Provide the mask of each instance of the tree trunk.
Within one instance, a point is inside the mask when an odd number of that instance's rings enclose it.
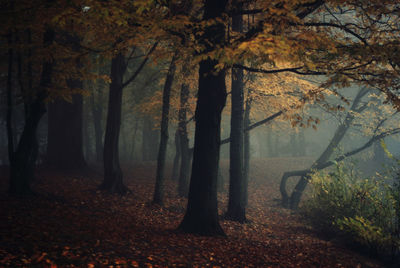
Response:
[[[151,53],[156,49],[158,42],[155,42],[152,47],[131,77],[124,82],[123,79],[127,66],[124,55],[120,52],[114,56],[111,62],[111,81],[109,93],[109,99],[104,146],[104,153],[103,157],[104,165],[104,178],[103,182],[99,188],[112,193],[124,194],[127,190],[127,187],[123,184],[122,173],[120,166],[119,155],[119,137],[121,124],[122,102],[123,88],[125,87],[135,80],[138,75],[142,70],[148,60]]]
[[[10,167],[13,160],[14,148],[14,136],[12,124],[13,100],[12,102],[13,86],[12,82],[13,80],[12,76],[13,72],[14,55],[13,46],[13,34],[10,32],[8,36],[8,43],[9,47],[8,52],[8,65],[7,84],[6,88],[7,100],[6,126],[8,142],[8,157],[10,165]]]
[[[53,63],[48,61],[43,63],[41,78],[39,86],[39,92],[37,92],[36,97],[27,106],[27,116],[25,122],[24,128],[17,147],[12,157],[12,161],[10,164],[10,185],[9,192],[15,194],[22,195],[31,193],[30,182],[33,178],[34,166],[36,162],[37,153],[35,153],[35,146],[37,145],[36,134],[37,128],[40,120],[46,111],[45,100],[47,97],[47,89],[51,84],[51,80],[53,69]],[[44,34],[43,42],[45,47],[48,47],[54,41],[54,31],[47,29]]]
[[[100,189],[106,190],[112,193],[125,194],[128,188],[123,183],[122,170],[121,172],[119,157],[119,138],[121,121],[123,86],[123,76],[126,69],[125,58],[121,52],[112,59],[111,66],[111,79],[112,81],[110,85],[108,110],[104,146],[104,153],[103,157],[104,161],[104,180],[100,187]]]
[[[89,122],[91,121],[90,118],[91,120],[87,107],[88,109],[87,101],[84,101],[83,113],[84,117],[83,126],[83,134],[84,152],[85,161],[89,163],[92,159],[92,152],[91,148],[92,148],[91,144],[92,140],[90,137],[90,133]]]
[[[47,157],[47,163],[52,166],[64,169],[78,169],[86,166],[83,153],[83,122],[82,118],[83,114],[83,102],[82,95],[78,94],[74,94],[72,97],[72,104],[63,99],[57,99],[48,105],[48,134]],[[82,88],[82,83],[79,81],[70,81],[67,85],[71,88]]]
[[[199,84],[198,97],[195,117],[196,124],[192,170],[187,208],[184,218],[179,227],[180,230],[187,233],[192,233],[202,235],[224,235],[224,232],[219,223],[218,214],[217,187],[217,182],[219,158],[221,113],[225,105],[226,99],[225,70],[216,70],[217,61],[208,58],[200,62],[199,75]],[[206,27],[201,41],[206,47],[205,53],[211,50],[213,46],[223,45],[225,34],[225,25],[216,21],[212,26]],[[205,20],[214,19],[221,16],[224,12],[227,1],[205,0],[204,13],[203,17]]]
[[[233,68],[232,71],[232,81],[231,98],[232,102],[231,109],[231,129],[230,136],[231,140],[230,145],[230,170],[229,175],[230,175],[228,208],[225,217],[228,219],[242,223],[246,221],[245,211],[246,205],[245,203],[246,195],[245,191],[246,189],[243,171],[243,160],[244,162],[243,151],[244,132],[243,123],[243,107],[244,103],[243,84],[243,69]],[[243,25],[242,15],[233,16],[232,25],[232,31],[241,32]]]
[[[244,165],[243,169],[244,183],[246,189],[244,190],[246,195],[245,198],[245,204],[247,207],[248,201],[248,187],[250,168],[250,135],[249,131],[245,131],[244,134]],[[248,97],[246,101],[246,106],[244,114],[244,128],[247,129],[250,125],[250,113],[252,100],[253,99],[249,96]],[[249,95],[250,95],[250,88],[249,90]]]
[[[183,83],[181,87],[180,97],[179,120],[178,131],[181,155],[181,163],[179,172],[178,187],[178,195],[181,197],[187,197],[188,195],[189,182],[190,162],[191,157],[189,150],[189,142],[187,128],[187,116],[189,92],[189,87],[187,84]]]
[[[169,114],[171,90],[176,68],[175,62],[177,57],[177,50],[173,56],[169,67],[166,79],[163,90],[163,99],[162,112],[160,140],[157,162],[156,178],[155,189],[153,199],[153,204],[163,205],[164,201],[165,175],[164,177],[165,164],[165,160],[167,151],[168,133]]]
[[[179,130],[178,128],[175,132],[174,138],[175,148],[175,154],[173,162],[172,172],[171,179],[175,181],[178,179],[180,166],[181,158],[181,147],[179,137]]]
[[[98,91],[98,103],[95,102],[95,88],[93,88],[93,91],[89,98],[92,113],[95,138],[96,158],[96,162],[101,162],[103,159],[103,130],[102,121],[103,113],[102,96],[103,94],[101,90]]]

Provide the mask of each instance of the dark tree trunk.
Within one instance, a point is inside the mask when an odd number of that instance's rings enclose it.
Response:
[[[168,133],[169,116],[170,100],[171,90],[176,68],[176,64],[177,52],[175,52],[172,58],[168,71],[166,79],[163,90],[163,99],[162,112],[160,140],[157,162],[156,178],[155,189],[153,199],[153,204],[163,205],[164,201],[165,175],[164,177],[165,164],[165,160],[167,151]]]
[[[178,179],[180,166],[181,158],[181,147],[179,137],[179,130],[178,128],[175,132],[174,138],[175,148],[175,155],[174,157],[172,170],[171,179],[175,181]]]
[[[50,165],[58,168],[67,169],[77,169],[87,166],[84,159],[83,148],[83,102],[82,95],[78,94],[73,94],[71,103],[59,98],[48,105],[48,134],[47,157],[46,162]],[[69,81],[68,86],[71,88],[82,88],[82,81]]]
[[[67,79],[67,86],[71,91],[71,103],[59,97],[48,105],[48,127],[47,162],[48,164],[58,168],[67,169],[77,169],[86,167],[83,150],[83,98],[81,94],[72,94],[73,90],[84,88],[81,78]],[[76,36],[68,33],[63,33],[61,37],[65,37],[66,41],[72,43],[72,49],[77,52],[80,48],[74,43],[79,43],[80,39]],[[83,67],[78,58],[74,66],[76,70],[75,74],[79,74],[79,70]]]
[[[181,163],[179,172],[178,189],[178,195],[182,197],[187,197],[188,194],[189,184],[190,160],[191,158],[189,150],[189,142],[187,128],[187,116],[189,92],[189,88],[187,84],[182,84],[181,88],[180,97],[179,122],[178,131],[181,155]]]
[[[225,182],[226,184],[225,178],[222,173],[221,169],[221,165],[219,165],[218,173],[217,184],[217,191],[218,193],[226,191],[225,190]]]
[[[126,68],[125,58],[121,52],[112,59],[111,66],[111,79],[112,81],[110,85],[108,109],[104,145],[104,153],[103,157],[104,161],[104,180],[100,188],[101,189],[114,193],[122,194],[126,193],[127,188],[123,183],[122,170],[121,172],[119,157],[119,138],[121,121],[123,86],[123,78]]]
[[[246,189],[244,190],[246,195],[245,198],[245,204],[247,207],[248,201],[248,187],[250,168],[250,135],[249,131],[245,131],[244,134],[244,165],[243,169],[244,183]],[[247,129],[250,125],[250,113],[252,100],[253,99],[249,96],[248,97],[246,101],[246,105],[244,115],[244,128]],[[250,88],[249,90],[249,95],[250,95]]]
[[[221,114],[226,102],[226,98],[225,71],[217,71],[215,68],[219,61],[208,58],[200,62],[199,75],[199,87],[197,104],[195,117],[196,124],[192,170],[187,208],[184,218],[179,227],[180,230],[187,233],[193,233],[201,235],[224,235],[224,232],[219,223],[218,214],[217,185],[218,168],[219,160]],[[225,34],[225,26],[221,23],[217,22],[206,28],[201,41],[207,46],[206,52],[211,50],[210,43],[214,46],[223,45]],[[222,15],[225,9],[227,1],[206,0],[204,7],[204,20],[214,19]]]
[[[107,118],[104,145],[104,153],[103,157],[104,167],[104,178],[103,182],[99,188],[112,193],[124,194],[127,190],[127,188],[123,183],[122,172],[120,167],[119,154],[119,137],[121,124],[122,102],[123,88],[130,84],[133,80],[134,81],[147,62],[151,53],[156,49],[158,42],[155,42],[152,47],[131,77],[124,82],[123,77],[125,73],[127,65],[124,55],[120,52],[114,56],[111,62],[111,81],[109,93],[109,100]]]
[[[232,68],[232,81],[231,98],[232,102],[231,109],[231,131],[230,136],[231,140],[230,145],[230,166],[229,195],[228,208],[225,216],[228,219],[242,223],[246,221],[245,208],[246,210],[246,192],[247,188],[245,185],[243,165],[244,164],[243,145],[244,138],[243,117],[244,110],[243,109],[244,103],[243,80],[243,70],[239,68]],[[243,24],[242,14],[232,18],[232,31],[242,32]]]
[[[14,136],[12,124],[13,100],[12,102],[13,86],[12,82],[13,80],[12,76],[13,74],[13,64],[14,60],[13,41],[13,34],[10,32],[8,36],[8,43],[9,47],[8,52],[8,65],[7,84],[6,89],[7,103],[6,126],[8,142],[8,157],[10,165],[10,167],[12,162],[14,151]]]
[[[96,103],[95,99],[95,95],[94,93],[95,89],[93,89],[93,91],[89,99],[93,118],[93,122],[95,138],[96,158],[96,162],[101,162],[103,159],[103,130],[102,121],[103,113],[102,96],[103,94],[101,90],[98,91],[98,103]]]
[[[47,92],[48,88],[51,84],[51,78],[53,70],[53,63],[48,61],[43,63],[41,78],[39,86],[39,90],[36,95],[30,103],[26,105],[27,109],[27,116],[25,122],[24,128],[17,147],[12,157],[12,161],[10,164],[10,185],[9,192],[15,194],[22,195],[31,193],[30,182],[33,177],[33,168],[36,162],[37,153],[35,147],[37,144],[36,132],[40,120],[46,111],[45,100],[47,96]],[[47,29],[44,35],[44,46],[47,47],[54,41],[54,31]]]
[[[88,106],[86,101],[84,101],[83,107],[84,109],[83,114],[84,118],[83,125],[83,134],[84,152],[85,161],[89,163],[92,159],[92,149],[91,151],[92,146],[91,142],[92,140],[90,137],[90,127],[89,129],[90,116],[87,107]]]
[[[230,136],[231,140],[230,145],[230,175],[229,194],[228,209],[226,213],[226,218],[234,221],[243,222],[246,220],[245,214],[244,191],[243,162],[243,87],[243,70],[239,69],[232,69],[232,86],[231,97],[232,101],[231,124],[231,131]],[[232,28],[234,31],[238,23],[237,21],[240,16],[234,16]]]

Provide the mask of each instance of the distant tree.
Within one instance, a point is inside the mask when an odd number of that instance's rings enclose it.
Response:
[[[164,174],[167,149],[168,135],[169,114],[170,104],[170,98],[172,86],[174,79],[176,68],[176,62],[178,54],[178,51],[175,51],[170,63],[164,85],[163,92],[163,99],[162,110],[160,143],[158,153],[157,163],[156,178],[155,188],[154,192],[153,201],[154,204],[163,205],[164,201],[164,190],[165,178]]]
[[[244,176],[244,148],[243,144],[244,140],[244,133],[243,129],[244,125],[243,119],[244,113],[244,83],[243,79],[244,77],[243,70],[239,68],[233,68],[232,71],[231,96],[232,103],[231,108],[230,159],[229,179],[229,192],[228,207],[225,217],[233,221],[246,222],[246,215],[245,210],[246,206],[247,186]],[[232,18],[232,31],[241,32],[243,31],[243,20],[242,15],[237,15]],[[238,10],[241,10],[239,5]]]
[[[188,194],[190,170],[191,154],[189,147],[189,143],[187,127],[187,114],[189,107],[188,103],[189,95],[189,87],[187,83],[182,83],[181,87],[180,96],[179,120],[178,129],[179,140],[180,146],[181,160],[179,172],[178,187],[178,195],[182,197],[187,197]]]

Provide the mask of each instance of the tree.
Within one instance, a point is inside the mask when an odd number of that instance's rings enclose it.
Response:
[[[166,153],[167,149],[168,135],[169,111],[171,90],[176,68],[176,61],[178,53],[175,51],[169,66],[168,71],[163,90],[163,103],[162,108],[161,131],[161,135],[160,144],[159,148],[157,161],[156,180],[155,189],[153,199],[153,204],[163,205],[164,199],[164,189],[165,179],[164,174]]]
[[[86,164],[83,153],[83,100],[81,94],[73,94],[71,102],[60,98],[58,98],[50,103],[48,104],[48,141],[46,162],[51,165],[58,168],[73,169],[81,168],[86,166]],[[82,88],[82,82],[78,80],[68,82],[71,89],[78,88]]]
[[[239,68],[232,68],[232,77],[231,98],[232,102],[231,109],[232,109],[231,116],[230,166],[229,195],[228,208],[226,213],[226,217],[231,220],[242,222],[246,221],[245,211],[246,205],[247,188],[245,185],[243,165],[244,165],[244,153],[243,149],[244,133],[243,129],[244,101],[244,95],[243,88],[244,84],[243,79],[243,70]],[[243,19],[241,14],[232,18],[232,31],[242,32],[243,28]]]
[[[179,120],[178,129],[178,133],[180,146],[181,162],[179,171],[178,188],[178,195],[182,197],[187,197],[189,185],[189,181],[190,161],[191,157],[190,154],[188,134],[187,127],[187,114],[188,108],[189,88],[188,84],[182,83],[181,87],[180,96]]]
[[[125,73],[127,65],[126,58],[121,52],[114,56],[111,62],[111,73],[110,75],[111,79],[109,99],[104,146],[104,153],[103,157],[104,161],[104,178],[103,182],[100,186],[101,189],[106,190],[112,193],[124,194],[127,190],[126,186],[123,184],[122,173],[119,161],[119,149],[118,151],[119,143],[118,144],[121,121],[122,95],[123,89],[137,77],[147,62],[151,53],[156,49],[158,43],[156,41],[153,45],[134,73],[125,81],[122,80]]]
[[[50,60],[45,60],[43,64],[39,86],[40,88],[34,99],[25,104],[27,110],[26,113],[27,116],[25,122],[24,128],[15,151],[10,153],[10,192],[14,194],[23,195],[31,193],[30,182],[34,175],[33,173],[37,155],[35,152],[37,143],[36,138],[36,131],[40,120],[46,111],[45,102],[47,95],[47,91],[51,85],[51,80],[53,72],[53,62]],[[53,43],[55,35],[54,30],[48,27],[43,34],[43,45],[46,49]]]
[[[192,172],[189,189],[189,193],[187,209],[183,220],[178,229],[184,232],[191,233],[196,233],[202,235],[223,235],[224,233],[219,223],[218,217],[217,192],[217,183],[219,156],[221,115],[226,99],[225,72],[224,70],[215,71],[215,67],[219,64],[217,60],[208,58],[203,60],[199,64],[199,82],[198,97],[195,117],[196,123],[196,130],[195,135]],[[225,25],[217,20],[214,25],[206,27],[203,35],[200,40],[206,48],[206,51],[210,51],[214,48],[210,44],[216,45],[224,43],[225,33]],[[220,18],[225,10],[227,2],[226,0],[218,1],[206,0],[204,3],[204,9],[203,20],[207,20]]]

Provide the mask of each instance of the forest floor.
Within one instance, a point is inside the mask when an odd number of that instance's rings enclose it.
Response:
[[[92,172],[61,172],[43,168],[38,170],[36,180],[33,185],[36,195],[24,198],[17,198],[7,194],[7,173],[4,168],[0,170],[0,266],[17,267],[21,266],[32,267],[384,267],[378,261],[359,254],[334,241],[324,240],[310,227],[301,221],[299,216],[279,206],[279,180],[283,171],[306,167],[310,163],[311,159],[277,158],[253,160],[251,170],[251,181],[249,187],[249,206],[246,213],[250,223],[241,224],[221,219],[221,224],[228,237],[203,237],[174,232],[184,214],[187,199],[177,198],[175,181],[167,180],[166,204],[163,208],[150,205],[153,189],[155,173],[155,162],[135,163],[124,168],[124,181],[132,192],[122,197],[103,193],[97,190],[102,178],[100,173]],[[219,204],[220,216],[226,210],[227,192],[219,194]],[[227,180],[227,164],[224,160],[223,174]]]

